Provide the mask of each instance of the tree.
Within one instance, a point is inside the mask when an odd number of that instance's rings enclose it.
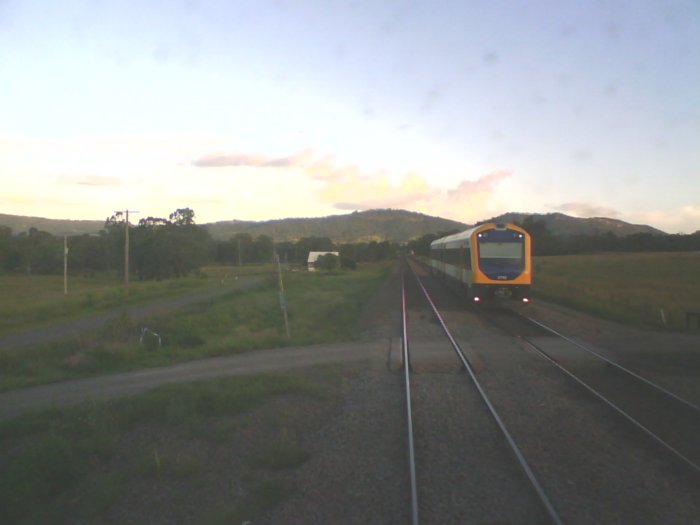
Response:
[[[15,270],[21,266],[22,262],[22,256],[16,238],[13,237],[11,228],[4,226],[0,226],[0,270],[7,272]]]
[[[71,273],[80,272],[91,273],[97,271],[106,271],[115,268],[120,264],[123,257],[121,250],[118,253],[113,250],[108,237],[102,232],[99,236],[85,234],[78,236],[69,237],[68,241],[69,251],[68,253],[69,269]],[[123,251],[123,242],[121,248]],[[115,260],[119,257],[118,261]]]
[[[251,235],[247,233],[238,233],[231,238],[231,242],[233,246],[232,252],[235,257],[232,262],[235,264],[243,264],[247,262],[252,262],[252,258],[253,250],[252,251],[253,240]]]
[[[255,262],[268,262],[272,261],[274,250],[274,246],[273,239],[266,235],[259,235],[255,240],[252,246],[252,260]]]
[[[334,270],[339,267],[339,258],[336,254],[328,253],[318,257],[315,264],[316,269],[329,271]]]
[[[18,246],[23,266],[25,267],[28,274],[37,273],[58,273],[62,268],[62,253],[60,244],[56,238],[47,232],[41,231],[32,226],[27,233],[21,233],[18,237]]]
[[[340,254],[340,260],[342,268],[356,269],[357,265],[358,255],[358,244],[345,244],[340,246],[339,252]]]
[[[135,270],[140,279],[154,279],[177,278],[185,276],[204,265],[210,259],[211,251],[211,239],[207,230],[194,224],[194,212],[188,208],[177,210],[170,215],[168,220],[156,217],[150,217],[140,220],[138,226],[134,231],[132,238],[133,245],[132,256],[135,263]]]
[[[430,256],[430,244],[435,240],[444,236],[448,235],[448,233],[439,233],[435,234],[431,233],[428,233],[417,239],[412,240],[407,243],[407,249],[417,255]]]
[[[562,250],[556,238],[549,232],[545,221],[541,219],[537,219],[533,216],[528,216],[523,221],[522,226],[532,237],[533,255],[548,255],[557,254]]]
[[[296,248],[295,243],[288,241],[284,241],[282,242],[276,243],[275,248],[279,257],[280,257],[280,261],[285,262],[285,263],[295,258]]]
[[[295,259],[297,263],[305,264],[307,260],[309,252],[314,251],[328,252],[329,251],[336,251],[336,247],[330,238],[324,237],[317,237],[313,236],[311,237],[302,237],[296,244],[296,248]]]
[[[188,208],[180,208],[175,211],[168,216],[171,222],[178,226],[188,226],[195,224],[194,216],[195,218],[195,213],[192,209]]]

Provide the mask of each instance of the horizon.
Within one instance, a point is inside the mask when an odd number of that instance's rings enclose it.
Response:
[[[560,213],[579,218],[605,217],[674,233],[700,231],[700,89],[700,3],[684,0],[669,5],[659,0],[585,4],[569,0],[518,5],[506,0],[444,1],[439,9],[425,0],[407,5],[361,1],[348,5],[321,5],[303,0],[157,5],[131,1],[47,3],[32,0],[0,2],[0,81],[4,96],[0,98],[0,211],[7,214],[90,221],[128,207],[161,218],[177,208],[192,207],[201,223],[317,218],[373,209],[398,208],[470,224],[523,207],[539,214]]]
[[[599,216],[591,217],[577,217],[560,212],[547,212],[543,213],[533,212],[509,211],[498,215],[480,219],[472,223],[466,223],[443,217],[399,208],[379,208],[373,209],[347,212],[324,216],[312,217],[307,216],[287,217],[276,219],[245,220],[239,219],[227,219],[210,222],[199,222],[195,211],[195,224],[199,226],[205,226],[217,224],[226,224],[239,223],[256,224],[272,222],[281,222],[291,220],[306,220],[325,219],[333,217],[341,217],[356,214],[376,212],[402,212],[420,215],[435,219],[459,222],[468,228],[491,221],[504,215],[518,215],[543,217],[549,215],[560,215],[568,218],[584,220],[592,219],[601,220],[609,220],[623,223],[632,226],[640,226],[653,228],[666,235],[673,235],[673,234],[647,224],[628,222],[617,218]],[[62,222],[104,222],[104,220],[96,219],[76,219],[54,218],[39,216],[31,216],[7,214],[0,213],[7,216]],[[690,235],[698,233],[700,229],[694,232],[677,232],[681,235]],[[138,226],[138,221],[130,221],[133,227]],[[22,233],[13,231],[13,234]]]

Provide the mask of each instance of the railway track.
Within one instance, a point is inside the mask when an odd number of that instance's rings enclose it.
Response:
[[[503,441],[514,458],[528,484],[532,494],[537,500],[543,515],[529,517],[524,521],[542,522],[543,516],[545,521],[559,525],[562,521],[530,465],[480,383],[473,368],[459,344],[450,331],[430,295],[413,269],[407,264],[410,272],[409,279],[414,279],[430,309],[436,318],[468,377],[464,376],[464,381],[469,381],[473,389],[477,392],[485,410],[499,431]],[[411,387],[411,355],[409,349],[411,345],[408,311],[406,297],[406,276],[405,271],[402,275],[402,333],[403,337],[402,356],[406,402],[409,457],[409,470],[411,482],[411,520],[414,525],[420,524],[419,477],[417,473],[413,415],[413,403]],[[484,519],[479,516],[470,516],[470,521],[478,522]],[[460,399],[454,399],[453,403],[460,403]]]
[[[424,276],[425,284],[412,284],[413,275],[407,274],[404,295],[404,363],[414,364],[416,340],[412,331],[412,316],[441,318],[434,325],[450,335],[450,348],[463,362],[462,384],[470,386],[459,393],[466,398],[479,391],[479,403],[471,405],[470,426],[500,427],[484,407],[490,405],[500,412],[501,424],[509,429],[465,437],[465,447],[481,447],[484,440],[517,441],[521,452],[501,450],[502,458],[526,457],[532,466],[511,472],[511,478],[529,479],[528,468],[536,483],[530,482],[529,494],[536,497],[540,516],[536,518],[520,512],[512,523],[576,523],[609,522],[680,523],[693,522],[700,513],[700,409],[691,402],[606,357],[601,351],[558,333],[539,321],[502,309],[472,309],[429,276]],[[423,449],[427,447],[421,418],[413,418],[410,442],[416,446],[412,463],[413,523],[461,522],[435,517],[434,512],[423,522],[424,510],[433,506],[434,496],[425,497],[425,486],[433,484],[428,461],[438,461]],[[442,418],[464,418],[455,401],[452,409],[442,413],[433,405],[426,409],[420,386],[426,375],[417,362],[418,373],[411,373],[411,367],[404,367],[408,415],[437,410]],[[431,294],[438,294],[438,305],[433,304],[421,313],[416,305]],[[513,492],[511,481],[500,478],[504,495]],[[453,377],[444,375],[436,380],[448,384]],[[479,521],[462,515],[463,521]],[[491,517],[483,522],[502,522]]]
[[[541,322],[521,313],[508,310],[499,315],[514,316],[522,325],[518,330],[518,324],[502,327],[525,342],[534,352],[551,364],[639,431],[680,464],[694,474],[700,477],[700,407],[628,368],[607,357],[603,353],[565,335]],[[556,340],[555,344],[548,343],[548,338],[539,338],[523,334],[530,331],[521,329],[523,324],[542,329]]]

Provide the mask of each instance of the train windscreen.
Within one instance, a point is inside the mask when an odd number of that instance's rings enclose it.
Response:
[[[482,271],[492,279],[513,279],[525,269],[524,252],[524,237],[521,232],[507,230],[488,230],[477,235],[479,248],[479,264]]]

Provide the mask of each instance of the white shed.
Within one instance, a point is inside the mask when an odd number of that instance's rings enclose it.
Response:
[[[324,255],[331,254],[339,257],[339,252],[335,251],[326,252],[322,252],[310,251],[307,261],[308,267],[308,271],[315,271],[315,266],[316,262],[319,257]]]

